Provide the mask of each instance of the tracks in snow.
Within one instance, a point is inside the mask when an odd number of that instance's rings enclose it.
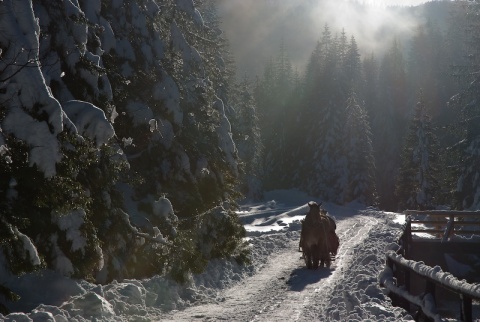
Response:
[[[298,250],[298,239],[292,240],[288,247],[277,253],[271,255],[268,261],[259,272],[223,292],[224,302],[196,306],[172,313],[166,318],[162,318],[162,321],[281,321],[287,319],[291,321],[311,321],[311,316],[323,306],[317,301],[326,301],[333,284],[342,278],[344,269],[348,266],[352,258],[352,250],[354,246],[362,242],[371,230],[379,221],[375,218],[361,215],[342,219],[337,221],[337,233],[340,238],[340,247],[337,256],[330,269],[307,270]]]

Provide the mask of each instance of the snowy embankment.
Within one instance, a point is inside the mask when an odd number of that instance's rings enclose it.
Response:
[[[401,309],[392,307],[390,299],[379,286],[378,275],[384,268],[385,252],[397,238],[402,224],[395,221],[396,215],[356,206],[342,207],[326,204],[322,205],[337,219],[337,230],[341,243],[337,258],[330,269],[306,270],[298,251],[299,221],[306,211],[306,203],[312,199],[297,191],[278,191],[267,194],[267,202],[254,205],[244,205],[240,213],[248,232],[252,253],[252,265],[240,266],[234,261],[219,260],[211,262],[203,274],[193,276],[187,285],[180,285],[168,279],[158,276],[143,280],[126,280],[105,285],[97,285],[86,282],[63,278],[49,271],[17,277],[10,277],[6,284],[23,297],[20,301],[10,306],[12,310],[25,313],[14,313],[0,318],[7,321],[148,321],[215,320],[219,319],[277,321],[284,319],[300,321],[314,320],[383,321],[412,320],[411,316]]]

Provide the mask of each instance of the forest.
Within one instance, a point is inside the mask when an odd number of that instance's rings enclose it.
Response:
[[[295,187],[321,200],[341,205],[354,202],[387,210],[420,209],[478,209],[480,205],[480,133],[478,123],[480,108],[480,6],[472,1],[434,1],[418,7],[391,8],[415,16],[417,26],[409,33],[391,37],[385,49],[378,52],[357,41],[355,31],[324,22],[303,69],[292,67],[288,38],[275,45],[275,52],[263,65],[260,73],[248,75],[237,69],[236,55],[224,33],[216,0],[130,0],[120,1],[54,0],[0,0],[0,199],[0,274],[16,275],[47,268],[69,276],[99,283],[164,274],[181,283],[192,273],[201,272],[212,258],[234,258],[240,263],[248,264],[248,244],[244,241],[245,230],[235,212],[240,200],[261,200],[265,191]],[[0,296],[10,301],[17,296],[0,283]],[[295,9],[298,17],[309,9],[307,0]],[[268,16],[272,3],[257,10]]]
[[[478,176],[475,163],[477,152],[476,119],[478,104],[478,11],[476,3],[459,1],[452,2],[436,1],[417,7],[390,8],[396,14],[416,21],[410,32],[390,33],[396,29],[388,29],[389,41],[377,52],[370,49],[371,43],[358,43],[355,34],[345,29],[333,30],[327,22],[307,61],[304,73],[293,67],[288,55],[288,47],[283,42],[278,46],[277,54],[267,61],[262,72],[251,86],[255,99],[263,148],[262,183],[265,190],[296,187],[322,199],[342,204],[355,201],[393,211],[408,209],[478,209]],[[297,7],[296,15],[304,17],[308,7]]]

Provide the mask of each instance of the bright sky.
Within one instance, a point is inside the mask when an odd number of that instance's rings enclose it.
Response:
[[[363,2],[380,6],[407,6],[418,5],[427,2],[429,2],[425,0],[365,0],[359,2]]]

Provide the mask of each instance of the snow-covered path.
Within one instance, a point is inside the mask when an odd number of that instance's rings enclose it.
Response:
[[[363,242],[372,228],[378,224],[378,219],[363,215],[358,215],[353,217],[345,218],[337,222],[337,233],[342,241],[336,260],[330,269],[307,270],[298,248],[298,239],[292,238],[287,247],[280,252],[272,255],[258,273],[223,291],[222,302],[190,307],[184,310],[172,312],[168,317],[162,318],[162,321],[214,321],[218,320],[233,321],[283,321],[287,320],[292,321],[310,321],[313,316],[323,315],[318,309],[327,306],[327,301],[330,297],[329,293],[338,280],[343,278],[344,272],[352,260],[352,251],[355,246]]]

